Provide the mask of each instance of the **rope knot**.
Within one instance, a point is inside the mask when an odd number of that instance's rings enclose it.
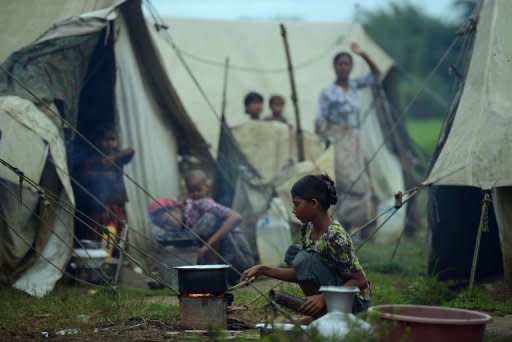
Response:
[[[395,203],[394,206],[395,209],[400,209],[403,205],[403,194],[401,191],[397,193],[394,196]]]

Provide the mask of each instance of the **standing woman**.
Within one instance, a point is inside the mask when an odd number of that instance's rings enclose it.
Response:
[[[334,57],[333,62],[336,80],[321,91],[319,99],[319,107],[315,122],[315,132],[327,139],[334,145],[335,153],[335,179],[340,200],[335,211],[335,216],[349,229],[365,224],[374,214],[375,209],[369,177],[365,167],[365,160],[360,141],[361,110],[357,95],[357,90],[373,85],[380,77],[380,71],[373,61],[357,43],[351,43],[352,52],[362,57],[370,68],[370,73],[359,77],[350,78],[353,65],[353,57],[347,52],[340,52]]]

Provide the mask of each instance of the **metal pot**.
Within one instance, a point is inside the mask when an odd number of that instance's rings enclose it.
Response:
[[[219,264],[215,265],[204,265],[182,266],[174,267],[178,272],[178,280],[179,290],[181,294],[194,293],[222,293],[226,291],[228,287],[227,282],[227,272],[230,267],[229,265]]]

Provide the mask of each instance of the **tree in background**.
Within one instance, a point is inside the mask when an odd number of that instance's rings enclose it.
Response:
[[[454,0],[453,4],[455,8],[459,9],[461,12],[459,19],[463,22],[471,15],[473,11],[476,7],[479,1],[480,0]]]
[[[402,105],[402,109],[409,102],[422,86],[423,81],[438,62],[455,37],[455,32],[461,27],[461,23],[450,23],[423,13],[420,9],[411,4],[398,4],[393,2],[388,9],[383,9],[375,11],[363,11],[362,19],[367,31],[372,38],[391,55],[398,65],[400,77],[399,90]],[[408,118],[421,118],[444,117],[453,94],[453,77],[448,72],[448,67],[456,63],[460,47],[458,43],[448,57],[435,74],[428,84],[428,88],[414,103],[409,112]],[[455,1],[465,3],[470,1]]]

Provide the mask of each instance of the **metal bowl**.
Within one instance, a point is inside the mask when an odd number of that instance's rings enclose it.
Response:
[[[337,286],[321,286],[319,291],[324,293],[327,306],[328,313],[337,312],[348,313],[352,313],[352,310],[354,298],[359,292],[359,287]]]

